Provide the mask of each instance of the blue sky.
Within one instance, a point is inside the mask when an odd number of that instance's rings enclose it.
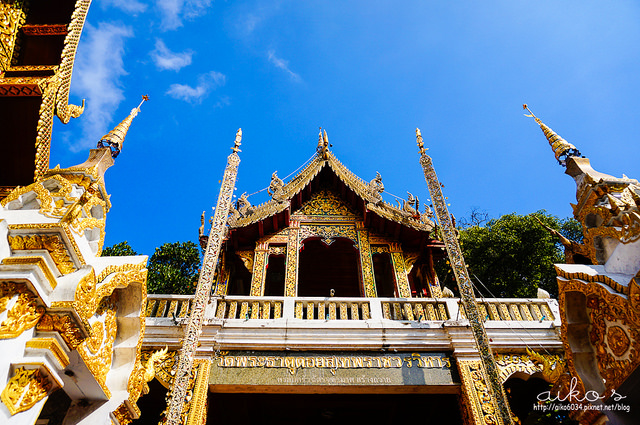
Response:
[[[94,0],[81,38],[71,86],[71,103],[87,99],[85,114],[66,125],[55,123],[50,164],[65,167],[83,162],[90,148],[135,107],[144,93],[151,96],[129,130],[122,153],[105,176],[113,206],[107,217],[107,246],[126,239],[139,252],[149,254],[164,242],[196,240],[200,214],[216,204],[221,175],[238,127],[244,133],[237,193],[252,193],[267,187],[275,169],[281,178],[293,172],[315,152],[319,125],[326,129],[335,154],[351,170],[367,181],[381,172],[389,203],[410,191],[424,202],[429,198],[415,143],[415,127],[420,127],[455,216],[466,216],[472,207],[479,207],[494,217],[513,212],[524,214],[543,209],[561,217],[571,216],[570,202],[575,202],[575,183],[556,162],[543,134],[533,120],[522,115],[524,102],[550,127],[579,148],[597,170],[617,176],[640,177],[638,134],[640,125],[634,103],[640,96],[640,5],[630,1],[566,1],[408,2],[260,1],[230,2],[203,0]],[[254,205],[267,200],[265,192],[249,197]]]

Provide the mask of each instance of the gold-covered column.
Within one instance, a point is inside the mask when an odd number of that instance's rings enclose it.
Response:
[[[190,404],[186,425],[201,425],[206,423],[207,408],[208,386],[210,375],[211,363],[211,359],[196,359],[194,366],[198,368],[193,389],[193,393]]]
[[[377,296],[372,258],[368,232],[363,222],[357,222],[356,225],[358,244],[360,257],[360,268],[361,276],[365,297],[373,298]]]
[[[251,285],[250,296],[264,296],[264,289],[269,251],[268,250],[268,243],[264,242],[258,244],[255,250],[254,256],[253,271]]]
[[[466,410],[461,412],[462,416],[466,418],[465,425],[487,425],[502,424],[501,418],[497,414],[491,395],[490,389],[487,385],[488,379],[481,360],[463,360],[457,359],[457,363],[462,385],[461,388],[461,395],[464,401],[460,409]]]
[[[285,279],[285,296],[293,297],[297,296],[298,280],[298,270],[299,248],[299,222],[291,220],[289,229],[286,252]]]
[[[404,258],[400,244],[396,243],[391,243],[389,246],[395,277],[398,295],[402,298],[411,298],[411,293]]]

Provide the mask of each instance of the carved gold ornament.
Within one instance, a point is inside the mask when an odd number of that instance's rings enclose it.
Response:
[[[85,339],[77,324],[68,315],[44,314],[38,323],[36,329],[39,331],[49,332],[54,331],[59,333],[71,350],[73,350]]]
[[[38,250],[40,249],[47,250],[62,275],[68,274],[76,270],[74,263],[72,262],[64,245],[59,235],[55,234],[45,234],[43,235],[25,235],[9,236],[8,241],[12,250]]]
[[[99,306],[91,325],[91,336],[80,344],[77,348],[78,353],[94,376],[96,380],[106,394],[110,396],[110,392],[106,385],[106,377],[111,368],[113,351],[113,347],[117,333],[116,310],[115,294],[110,297],[103,299]]]
[[[356,213],[336,194],[328,190],[322,190],[312,195],[311,199],[304,203],[300,209],[293,214],[299,215],[311,215],[334,216],[350,216],[355,217]]]
[[[45,397],[50,389],[51,385],[46,377],[42,375],[39,369],[27,369],[20,367],[15,370],[15,374],[9,381],[0,395],[0,398],[8,409],[11,415],[28,410]]]
[[[45,311],[43,307],[38,305],[36,300],[36,296],[29,290],[25,284],[20,284],[9,282],[4,282],[0,284],[0,313],[4,313],[9,308],[5,318],[0,324],[0,339],[14,338],[20,335],[23,331],[33,328],[38,322]]]
[[[619,326],[610,326],[607,332],[606,340],[614,355],[620,357],[626,353],[629,348],[631,344],[629,337],[625,331]]]

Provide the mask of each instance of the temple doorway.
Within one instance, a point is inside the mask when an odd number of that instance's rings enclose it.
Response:
[[[298,296],[305,297],[329,297],[332,288],[336,297],[362,297],[358,266],[359,264],[359,253],[351,240],[339,237],[327,246],[321,239],[305,239],[299,258]]]
[[[444,424],[455,425],[462,424],[456,395],[452,394],[310,394],[214,393],[209,395],[208,424],[243,424],[280,425],[363,424],[390,425],[417,423],[424,425],[435,424]]]

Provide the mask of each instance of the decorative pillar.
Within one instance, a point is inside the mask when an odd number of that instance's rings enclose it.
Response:
[[[214,296],[226,296],[227,294],[228,287],[230,275],[230,271],[226,267],[226,254],[222,252],[220,262],[220,268],[217,277],[217,281],[215,287]]]
[[[491,425],[502,423],[497,412],[491,396],[491,390],[487,385],[488,379],[481,360],[463,360],[457,359],[457,363],[462,385],[461,388],[461,394],[463,401],[461,404],[461,415],[465,420],[465,425]]]
[[[269,251],[268,243],[264,242],[258,244],[255,250],[254,257],[253,270],[250,293],[250,296],[264,296],[264,289]]]
[[[364,227],[364,222],[357,222],[356,227],[360,259],[360,266],[361,278],[365,297],[372,298],[377,297],[377,293],[375,283],[374,271],[368,232]]]
[[[289,229],[286,252],[285,279],[285,290],[284,295],[293,297],[297,296],[298,282],[299,247],[299,222],[291,220]]]
[[[411,298],[411,292],[402,251],[399,243],[392,243],[389,245],[396,283],[398,296],[404,298]]]
[[[197,369],[197,374],[193,390],[193,395],[190,404],[186,425],[201,425],[206,423],[207,409],[208,385],[210,375],[211,363],[211,359],[198,359],[194,362]]]
[[[471,326],[486,378],[489,386],[485,386],[488,403],[495,403],[496,414],[494,423],[509,425],[513,424],[505,392],[500,379],[498,370],[483,323],[483,318],[480,317],[471,281],[468,275],[467,269],[451,217],[447,208],[441,185],[438,179],[430,157],[426,154],[420,130],[416,128],[416,136],[420,154],[420,161],[433,203],[435,212],[442,231],[443,239],[458,286],[465,312]]]
[[[240,128],[236,135],[233,151],[228,157],[213,221],[193,302],[193,306],[185,332],[184,341],[176,374],[168,403],[166,425],[177,425],[181,424],[182,411],[186,398],[189,380],[193,366],[194,358],[202,328],[206,307],[210,297],[214,272],[218,259],[222,242],[227,232],[227,223],[240,159],[238,154],[242,135]]]

